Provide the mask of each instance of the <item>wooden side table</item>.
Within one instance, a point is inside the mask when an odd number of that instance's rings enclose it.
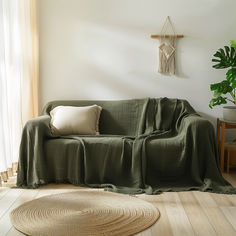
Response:
[[[217,145],[218,153],[220,153],[220,167],[222,172],[224,172],[224,160],[225,142],[225,129],[229,129],[236,128],[236,122],[232,122],[217,118]],[[220,143],[220,127],[221,129],[221,146]]]

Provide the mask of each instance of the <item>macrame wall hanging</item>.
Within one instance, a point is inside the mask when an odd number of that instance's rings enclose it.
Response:
[[[181,35],[176,35],[173,25],[171,22],[170,17],[168,16],[163,26],[160,34],[158,35],[151,35],[151,38],[158,38],[160,39],[159,52],[159,61],[158,72],[160,73],[172,75],[176,74],[176,60],[175,56],[176,52],[176,38],[182,38],[185,36]],[[170,34],[166,34],[169,27],[172,33]]]

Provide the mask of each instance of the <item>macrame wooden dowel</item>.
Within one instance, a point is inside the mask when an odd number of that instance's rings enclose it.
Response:
[[[151,38],[159,38],[163,37],[166,38],[173,37],[173,35],[151,35]],[[183,35],[177,35],[174,37],[178,38],[182,38],[185,36]]]

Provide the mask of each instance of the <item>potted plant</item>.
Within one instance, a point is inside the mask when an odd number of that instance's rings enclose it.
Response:
[[[226,73],[226,78],[222,81],[218,83],[210,84],[210,88],[213,93],[214,99],[213,97],[210,101],[209,106],[211,108],[218,105],[225,104],[229,102],[233,103],[233,106],[224,106],[223,109],[223,117],[225,120],[234,121],[236,122],[236,43],[233,39],[231,42],[230,48],[229,46],[224,46],[224,49],[221,48],[217,50],[218,51],[214,54],[214,58],[211,60],[217,64],[213,65],[213,68],[218,69],[224,69],[228,68],[227,72]]]

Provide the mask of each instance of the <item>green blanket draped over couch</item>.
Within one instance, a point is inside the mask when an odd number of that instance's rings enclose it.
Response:
[[[57,101],[49,103],[44,110],[44,115],[29,121],[23,129],[18,169],[17,187],[35,188],[42,184],[53,183],[71,183],[76,185],[94,187],[102,187],[112,191],[134,194],[139,193],[155,194],[165,191],[181,191],[192,190],[209,191],[219,193],[236,193],[236,189],[231,186],[222,176],[219,166],[219,162],[216,148],[214,128],[211,123],[197,114],[187,101],[167,98],[150,99],[136,99],[120,101]],[[103,106],[99,127],[101,135],[97,136],[56,136],[51,133],[49,111],[59,105],[81,106],[95,104]]]

